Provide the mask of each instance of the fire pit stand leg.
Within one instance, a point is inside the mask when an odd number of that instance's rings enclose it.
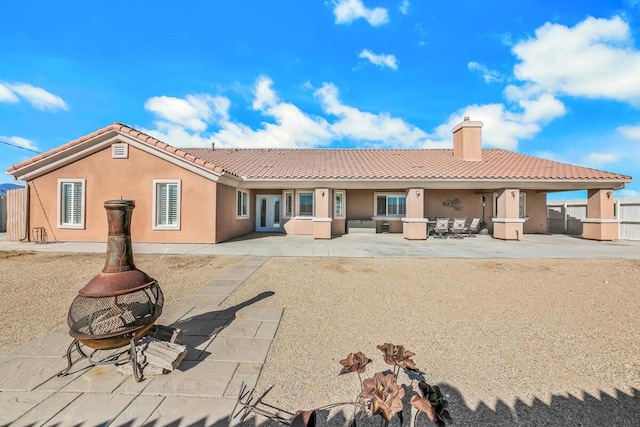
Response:
[[[68,375],[73,365],[81,360],[88,359],[90,366],[95,366],[112,364],[115,365],[120,363],[119,358],[125,351],[113,354],[106,359],[99,361],[93,360],[93,355],[99,350],[94,350],[91,354],[87,355],[81,348],[78,340],[75,338],[68,348],[66,355],[68,366],[56,375],[60,377]],[[129,362],[131,363],[132,369],[136,382],[141,382],[143,379],[141,371],[137,361],[137,354],[135,344],[135,333],[131,333],[130,337]],[[77,360],[72,360],[72,353],[74,350],[78,352],[80,356]]]
[[[130,348],[129,352],[132,369],[136,382],[141,382],[143,378],[138,365],[137,360],[137,351],[135,345],[135,334],[131,334],[130,339]]]
[[[68,348],[66,355],[67,360],[68,364],[67,368],[66,368],[56,375],[59,376],[64,376],[68,374],[72,366],[77,362],[83,359],[88,357],[81,349],[79,341],[75,338]],[[74,361],[72,361],[71,355],[74,349],[80,354],[80,358]]]

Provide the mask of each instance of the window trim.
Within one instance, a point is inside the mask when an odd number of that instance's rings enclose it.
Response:
[[[296,203],[296,212],[298,217],[309,218],[313,218],[315,215],[315,192],[313,191],[299,191],[297,192]],[[312,198],[312,210],[311,214],[303,214],[302,215],[300,207],[301,205],[300,201],[300,197],[304,194],[310,194]]]
[[[407,195],[406,193],[386,192],[375,192],[373,200],[373,216],[379,218],[401,218],[406,216],[406,205]],[[389,207],[388,200],[389,197],[404,197],[405,201],[405,212],[396,214],[388,214]],[[377,203],[378,197],[382,197],[380,196],[384,196],[386,200],[385,207],[385,214],[383,215],[378,214],[378,208]]]
[[[250,194],[247,190],[237,189],[236,192],[236,219],[248,219],[250,216]],[[244,213],[238,211],[239,204],[239,200],[241,196],[246,196],[246,202],[244,206]]]
[[[153,196],[152,205],[152,229],[155,231],[179,231],[181,228],[181,179],[154,179],[153,182],[152,192]],[[157,199],[158,196],[157,189],[158,184],[177,184],[177,197],[176,218],[177,216],[176,224],[168,225],[162,225],[158,224]]]
[[[86,198],[86,179],[72,178],[60,178],[57,182],[58,189],[57,190],[57,228],[62,229],[85,229]],[[62,189],[64,184],[70,184],[68,183],[74,184],[78,183],[82,184],[81,207],[81,219],[79,224],[67,223],[63,223],[62,207]]]
[[[341,219],[345,218],[345,196],[346,192],[342,190],[337,190],[339,191],[334,191],[334,218],[339,218]],[[342,195],[341,196],[341,203],[342,203],[341,207],[342,213],[338,215],[338,206],[337,202],[338,194]]]
[[[284,204],[283,209],[283,218],[290,218],[294,216],[294,205],[293,190],[287,190],[283,192],[283,200]],[[287,213],[287,200],[288,196],[290,199],[290,205],[291,211]]]

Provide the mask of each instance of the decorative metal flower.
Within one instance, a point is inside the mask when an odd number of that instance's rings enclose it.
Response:
[[[352,372],[361,373],[365,372],[367,364],[371,362],[371,359],[367,358],[361,351],[357,353],[351,353],[344,359],[339,362],[343,367],[339,374],[340,375],[346,374]]]
[[[394,365],[411,370],[417,370],[416,366],[413,360],[409,359],[415,355],[415,353],[404,349],[404,345],[395,345],[390,343],[386,343],[383,345],[378,345],[377,348],[383,352],[385,362],[390,365]]]
[[[376,415],[380,414],[384,419],[388,421],[397,413],[402,411],[403,406],[402,402],[405,392],[402,387],[395,383],[393,374],[384,375],[381,373],[375,373],[373,378],[363,380],[363,389],[359,397],[369,400],[369,409],[372,415]]]
[[[439,427],[443,427],[446,425],[445,420],[453,423],[453,421],[447,409],[448,403],[444,398],[438,386],[432,386],[421,380],[418,385],[423,395],[423,397],[416,395],[413,396],[410,401],[411,405],[419,411],[425,413],[431,422],[435,424]]]

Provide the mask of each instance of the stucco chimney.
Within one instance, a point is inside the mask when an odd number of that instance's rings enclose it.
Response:
[[[453,133],[454,157],[457,158],[468,161],[481,161],[482,159],[481,147],[482,143],[482,134],[481,130],[483,123],[479,121],[470,121],[469,117],[465,116],[463,122],[454,127],[452,131]]]

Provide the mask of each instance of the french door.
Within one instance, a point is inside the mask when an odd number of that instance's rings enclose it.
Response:
[[[256,232],[278,232],[282,231],[282,216],[281,195],[256,195]]]

